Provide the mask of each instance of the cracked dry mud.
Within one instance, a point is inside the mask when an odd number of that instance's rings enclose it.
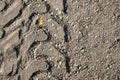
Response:
[[[0,80],[120,80],[120,0],[0,0]],[[41,27],[37,24],[38,18],[43,18],[43,23]]]

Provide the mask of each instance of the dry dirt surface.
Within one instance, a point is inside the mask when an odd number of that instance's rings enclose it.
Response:
[[[120,0],[0,0],[0,80],[120,80]],[[40,25],[38,23],[38,19],[42,19]]]

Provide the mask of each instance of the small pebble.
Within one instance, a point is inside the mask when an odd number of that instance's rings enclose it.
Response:
[[[40,28],[43,24],[43,19],[41,18],[40,17],[37,21],[38,26],[40,26]]]

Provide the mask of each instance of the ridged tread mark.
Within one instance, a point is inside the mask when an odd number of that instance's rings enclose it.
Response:
[[[4,37],[6,33],[4,29],[2,29],[3,34],[2,35],[0,38],[0,39],[4,38]]]
[[[69,36],[68,32],[69,34],[68,29],[69,24],[64,20],[59,18],[60,17],[53,12],[53,14],[51,16],[52,20],[53,20],[63,27],[64,32],[65,36],[64,34],[64,40],[66,44],[67,42],[67,46],[69,42]],[[65,60],[66,72],[69,73],[70,73],[70,64],[69,66],[70,59],[67,53],[67,50],[63,50],[63,51],[55,46],[56,45],[53,45],[56,49],[57,50],[64,56]]]
[[[34,53],[35,48],[40,44],[40,41],[36,41],[32,42],[32,43],[28,49],[28,54],[27,54],[30,58],[34,59],[35,58]]]
[[[66,25],[64,25],[64,32],[65,36],[64,34],[64,39],[68,46],[69,40],[68,34],[69,36],[68,31],[68,26]],[[65,56],[65,61],[66,65],[65,63],[66,68],[66,72],[69,73],[70,73],[70,64],[69,66],[70,59],[68,55],[66,55]],[[66,54],[67,54],[67,49],[65,53]]]
[[[52,73],[52,68],[54,65],[55,64],[51,61],[48,61],[48,56],[43,54],[41,55],[36,56],[36,58],[37,60],[42,59],[46,60],[45,61],[48,65],[47,73],[48,72]]]
[[[21,80],[21,76],[19,74],[17,79],[20,80]]]
[[[10,76],[14,76],[18,74],[19,67],[21,62],[21,58],[20,57],[17,63],[16,64],[18,65],[13,64],[12,69],[12,71],[6,76],[12,77]],[[16,70],[14,71],[16,72],[13,71],[15,66],[17,66]]]
[[[40,43],[40,41],[35,41],[30,45],[29,49],[33,48],[34,47]]]
[[[64,25],[64,35],[65,33],[64,38],[65,42],[68,42],[69,41],[68,36],[68,26],[66,25]]]
[[[9,3],[5,1],[5,6],[3,10],[0,11],[3,13],[14,3],[14,0],[11,0]]]
[[[0,11],[2,12],[6,11],[9,7],[9,6],[5,1],[5,7]]]
[[[43,32],[48,36],[46,40],[42,41],[38,41],[38,40],[33,41],[29,48],[28,47],[28,52],[30,55],[30,56],[34,58],[34,55],[33,54],[35,49],[41,42],[45,43],[50,41],[52,37],[52,36],[47,28],[43,27],[45,28],[42,28]]]
[[[31,25],[34,17],[35,17],[35,15],[39,14],[35,12],[33,12],[33,14],[32,12],[28,18],[28,20],[25,24],[25,22],[23,22],[23,26],[26,26],[27,27],[27,31],[25,32],[29,31]]]
[[[22,36],[22,30],[20,29],[18,34],[19,40]]]
[[[47,73],[48,72],[52,73],[52,69],[54,65],[54,63],[50,61],[49,62],[46,58],[46,62],[48,65]]]
[[[41,74],[43,72],[52,73],[52,69],[53,65],[51,61],[48,61],[47,57],[48,59],[48,56],[43,54],[43,55],[36,56],[38,57],[36,59],[38,60],[43,59],[44,59],[48,66],[48,69],[46,70],[38,70],[32,73],[32,74],[28,80],[33,80],[33,78],[37,75]],[[39,59],[39,58],[40,58],[41,59]]]
[[[46,40],[42,42],[47,42],[51,40],[52,36],[49,30],[44,26],[42,29],[47,36],[47,40]]]
[[[70,58],[67,56],[65,56],[65,61],[66,65],[65,63],[66,68],[66,72],[69,73],[70,73],[70,64],[69,66]]]
[[[40,41],[34,41],[30,46],[28,50],[29,51],[32,49],[36,48],[40,43]]]
[[[3,54],[4,53],[0,52],[0,68],[1,66],[1,65],[4,59]]]
[[[43,0],[42,1],[46,7],[46,12],[40,13],[42,14],[46,14],[51,12],[51,6],[47,1]]]
[[[53,46],[57,51],[58,49],[58,52],[62,54],[64,56],[65,60],[66,72],[69,73],[70,73],[70,64],[69,66],[70,59],[67,52],[67,49],[61,49],[55,46],[55,44],[53,44]]]
[[[14,47],[15,52],[16,50],[17,58],[19,56],[21,45],[23,44],[23,40],[25,39],[21,39],[21,41],[18,45]]]
[[[11,77],[12,75],[13,70],[14,66],[13,64],[12,67],[12,71],[7,74],[7,76]]]
[[[21,58],[20,58],[17,63],[17,65],[16,72],[12,75],[14,76],[18,74],[19,73],[20,65],[22,61],[21,62]]]
[[[41,71],[39,70],[37,71],[36,71],[33,73],[32,74],[29,79],[30,80],[34,80],[32,78],[36,76],[36,75],[41,73]]]
[[[45,1],[44,3],[46,7],[46,10],[48,10],[44,13],[46,13],[50,12],[51,8],[51,6]]]
[[[64,53],[65,54],[67,55],[64,55],[65,59],[66,72],[69,73],[70,73],[70,67],[69,62],[70,64],[70,57],[69,59],[67,48]],[[68,44],[69,42],[69,36],[68,25],[64,25],[63,29],[64,31],[64,40],[66,44],[66,45],[70,45]]]
[[[48,56],[46,55],[39,55],[35,57],[37,58],[35,59],[39,60],[39,58],[42,59],[40,58],[44,58],[46,63],[48,64],[48,67],[47,72],[52,72],[52,68],[53,66],[51,62],[47,60]],[[30,51],[34,52],[34,49],[41,43],[38,41],[34,41],[31,45],[29,49],[28,50],[30,54]]]
[[[9,30],[5,31],[5,28],[3,28],[4,32],[5,32],[3,37],[6,38],[10,36],[9,34],[11,34],[16,31],[21,29],[18,28],[21,26],[18,26],[13,29],[8,31]],[[19,40],[20,39],[19,36],[19,34],[18,35]],[[19,30],[18,32],[19,33]]]
[[[63,0],[63,11],[66,15],[67,13],[67,9],[68,5],[67,4],[67,0]]]
[[[22,14],[24,10],[24,9],[28,6],[24,3],[22,8],[20,10],[18,15],[12,19],[2,27],[4,28],[9,27],[13,22],[17,20],[17,18],[19,18]]]

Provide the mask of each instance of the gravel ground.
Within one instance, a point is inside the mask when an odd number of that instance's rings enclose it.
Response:
[[[120,80],[120,0],[0,0],[0,80]]]

